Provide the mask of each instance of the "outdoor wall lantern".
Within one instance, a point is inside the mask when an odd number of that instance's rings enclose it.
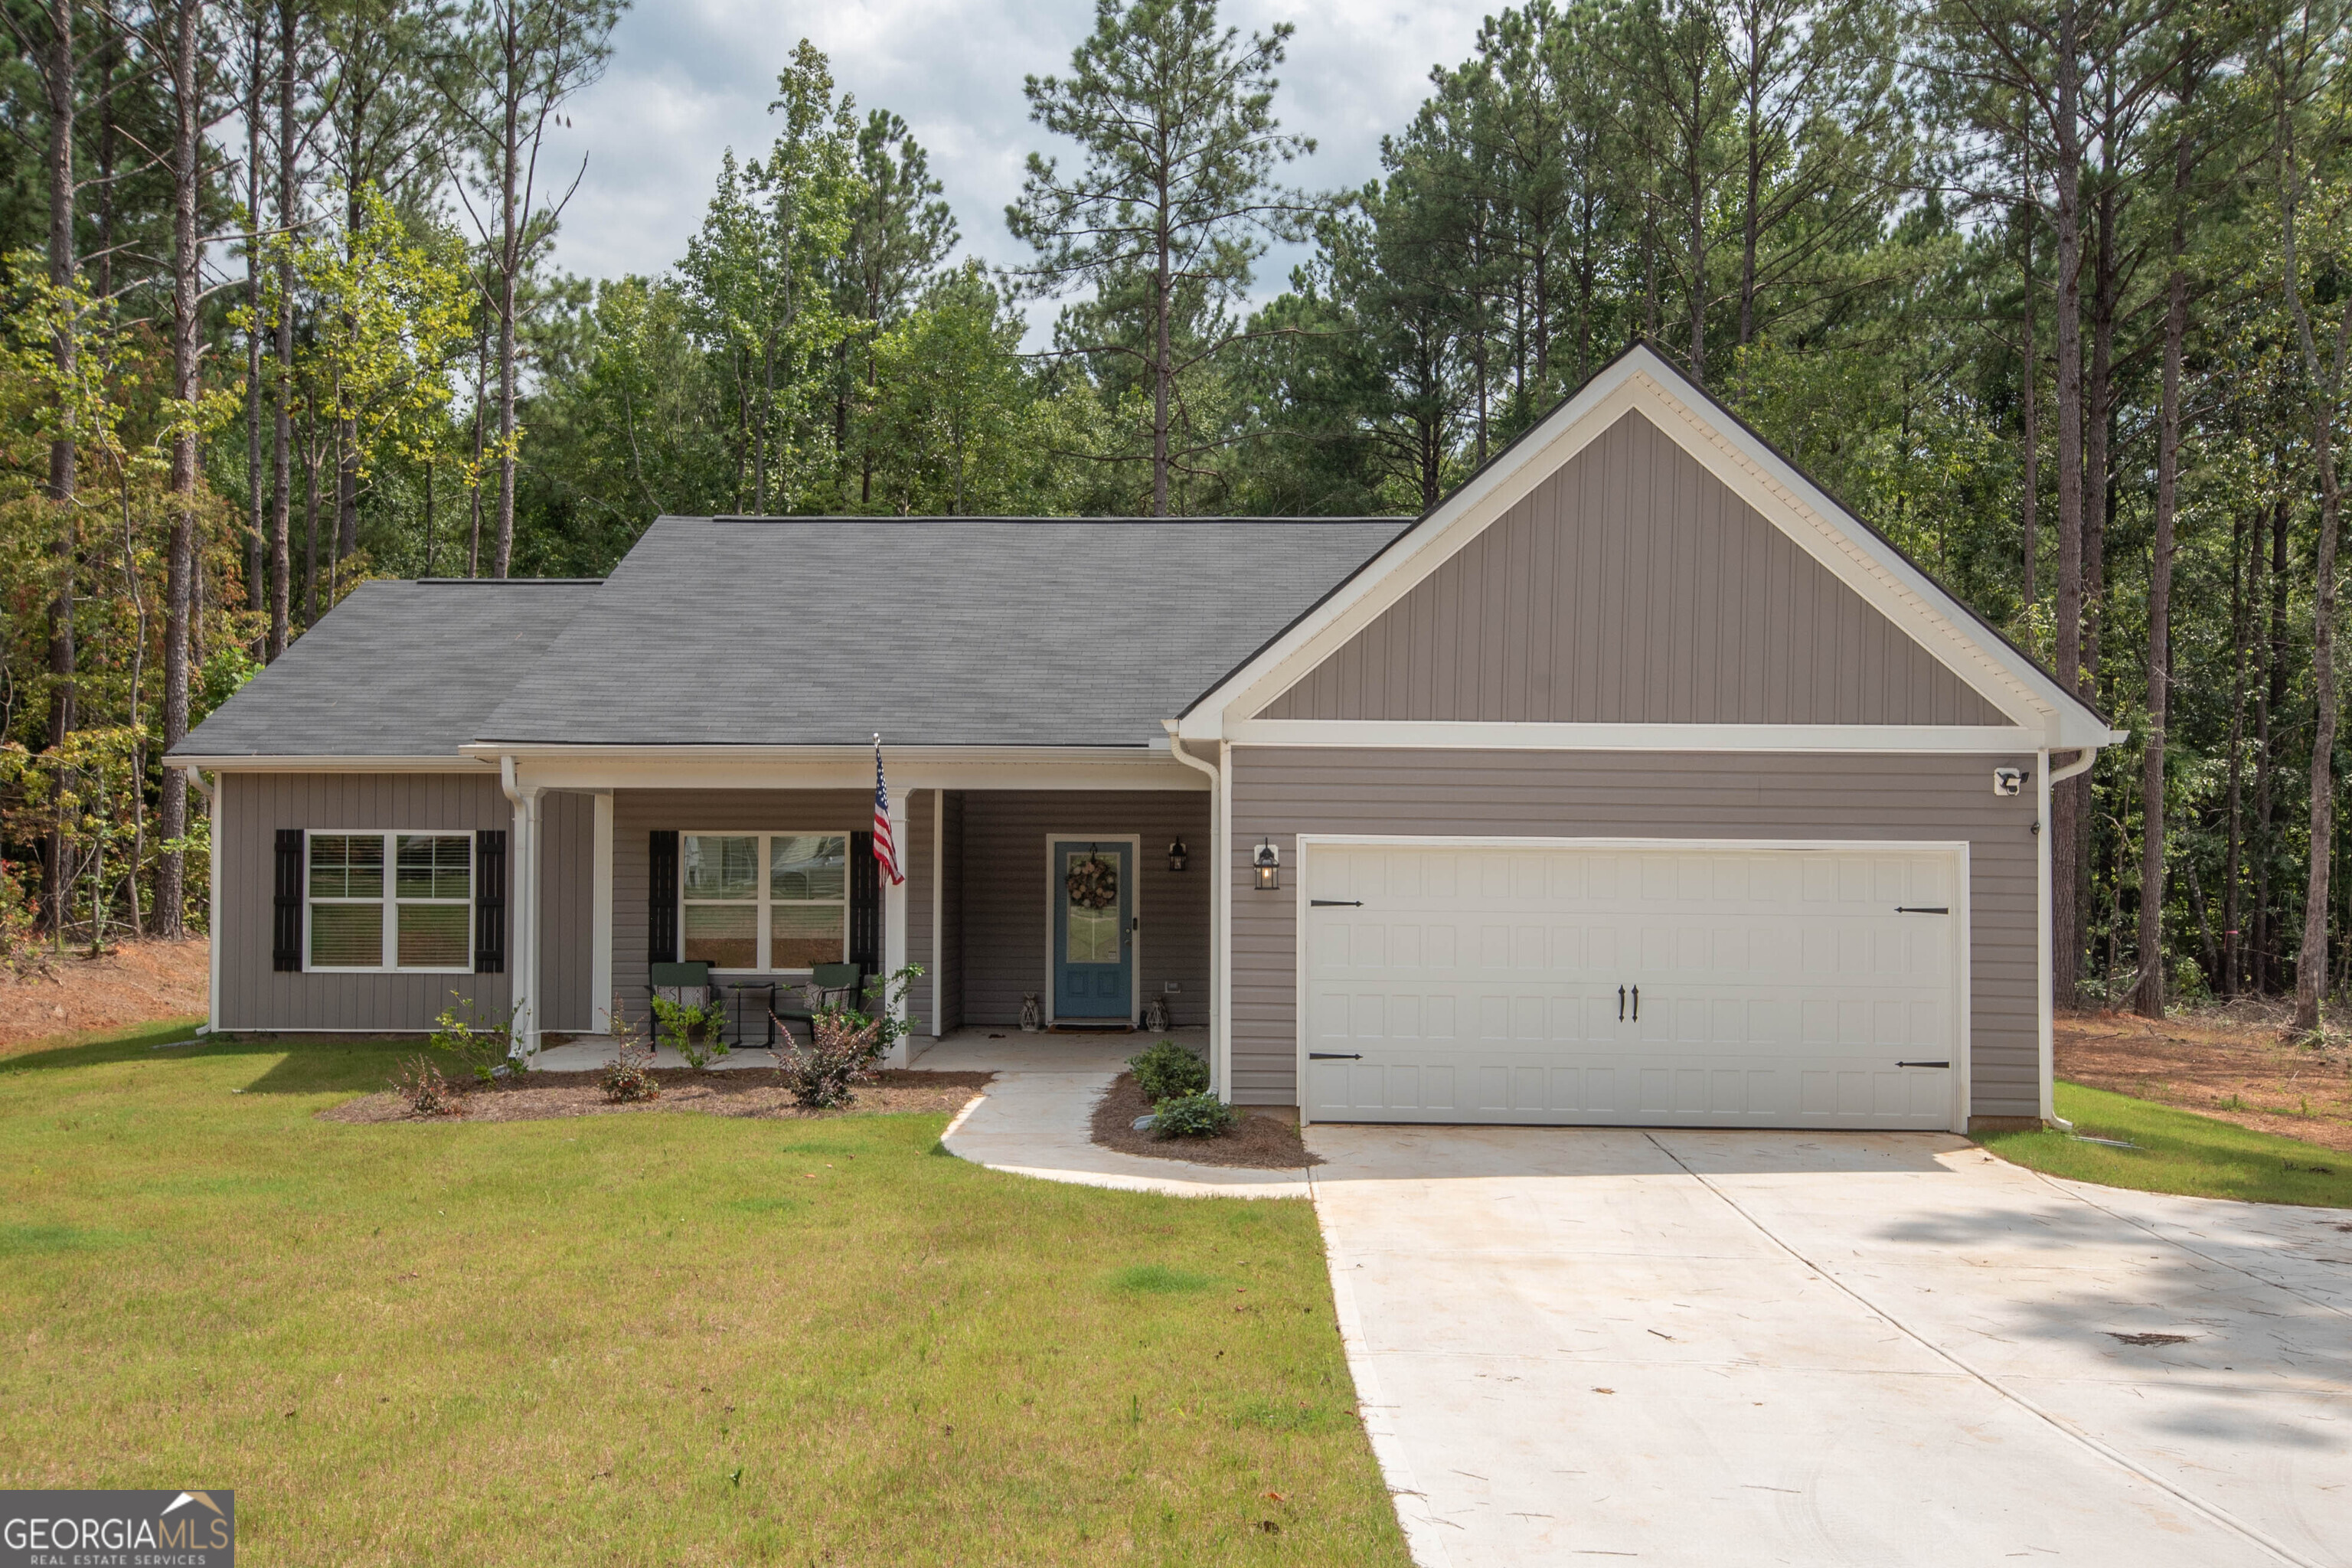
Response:
[[[1260,891],[1278,890],[1280,862],[1278,849],[1267,839],[1263,839],[1255,852],[1254,862],[1256,889]]]
[[[1171,842],[1168,851],[1168,865],[1171,872],[1182,872],[1186,867],[1188,857],[1188,849],[1182,839],[1179,837]]]

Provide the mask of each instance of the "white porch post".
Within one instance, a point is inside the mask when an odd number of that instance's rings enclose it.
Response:
[[[595,1033],[609,1034],[613,1031],[614,849],[614,797],[609,790],[593,795],[593,847],[592,926],[591,1021]]]
[[[540,1031],[537,1012],[537,927],[538,907],[537,847],[540,791],[522,786],[513,757],[501,758],[501,787],[511,804],[508,900],[510,940],[508,962],[513,1033],[509,1052],[511,1057],[525,1057],[538,1051]]]
[[[882,969],[885,978],[895,974],[908,963],[908,891],[905,881],[894,881],[886,876],[881,879],[884,900],[883,959]],[[891,838],[902,873],[911,847],[906,801],[915,792],[910,787],[892,796],[889,817]],[[910,1042],[903,1035],[891,1049],[887,1065],[898,1068],[910,1065],[912,1055]],[[902,1003],[895,1011],[902,1020],[906,1013]]]
[[[1213,894],[1215,903],[1212,924],[1213,960],[1211,1058],[1213,1092],[1230,1104],[1233,1096],[1231,976],[1233,963],[1232,930],[1234,847],[1232,830],[1232,775],[1236,757],[1231,742],[1217,742],[1218,762],[1213,808]]]

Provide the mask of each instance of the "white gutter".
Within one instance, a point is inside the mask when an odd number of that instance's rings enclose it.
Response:
[[[1227,775],[1221,764],[1192,755],[1175,735],[1176,721],[1163,721],[1170,732],[1170,751],[1176,760],[1207,775],[1212,784],[1212,821],[1209,854],[1212,885],[1212,968],[1210,998],[1212,1090],[1229,1102],[1232,1099],[1230,1028],[1226,1002],[1231,965],[1229,928],[1231,909]]]
[[[216,784],[207,784],[195,766],[184,766],[181,770],[188,783],[206,802],[209,826],[207,914],[208,965],[207,1022],[196,1031],[201,1036],[219,1031],[220,968],[223,944],[219,918],[221,904],[219,884],[220,847],[222,828],[221,807]]]

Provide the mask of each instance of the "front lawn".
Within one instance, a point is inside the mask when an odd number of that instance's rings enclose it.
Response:
[[[978,1169],[939,1150],[936,1114],[779,1122],[677,1112],[522,1122],[343,1125],[314,1113],[382,1083],[411,1046],[278,1040],[151,1051],[186,1029],[159,1026],[121,1038],[0,1058],[1,1486],[235,1488],[244,1561],[279,1563],[1405,1563],[1393,1513],[1355,1415],[1312,1213],[1303,1202],[1185,1201],[1044,1183]]]
[[[1984,1134],[1979,1141],[2006,1159],[2055,1175],[2136,1190],[2321,1206],[2352,1207],[2352,1156],[2312,1143],[2257,1131],[2140,1100],[2062,1081],[2055,1084],[2055,1109],[2083,1138],[2051,1131]],[[2137,1144],[2129,1150],[2085,1141],[2084,1136]]]

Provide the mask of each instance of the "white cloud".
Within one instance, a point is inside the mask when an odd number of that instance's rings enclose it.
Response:
[[[1024,77],[1060,71],[1093,22],[1087,0],[854,0],[808,12],[762,0],[640,0],[621,22],[607,74],[571,106],[572,130],[559,133],[551,160],[565,182],[584,154],[586,173],[564,216],[555,259],[562,268],[589,276],[657,272],[676,263],[700,221],[724,149],[761,153],[773,137],[767,112],[777,72],[803,35],[830,56],[837,82],[865,107],[888,107],[907,120],[946,186],[969,252],[998,264],[1020,259],[1002,214],[1017,194],[1028,152],[1071,153],[1028,121]],[[1322,190],[1356,185],[1377,174],[1380,137],[1402,128],[1425,94],[1430,67],[1467,58],[1485,4],[1450,0],[1405,8],[1389,0],[1230,0],[1224,16],[1246,32],[1286,20],[1297,25],[1276,102],[1286,128],[1316,138],[1319,151],[1293,168],[1295,182]],[[1262,268],[1261,293],[1280,288],[1292,259],[1276,254]]]

